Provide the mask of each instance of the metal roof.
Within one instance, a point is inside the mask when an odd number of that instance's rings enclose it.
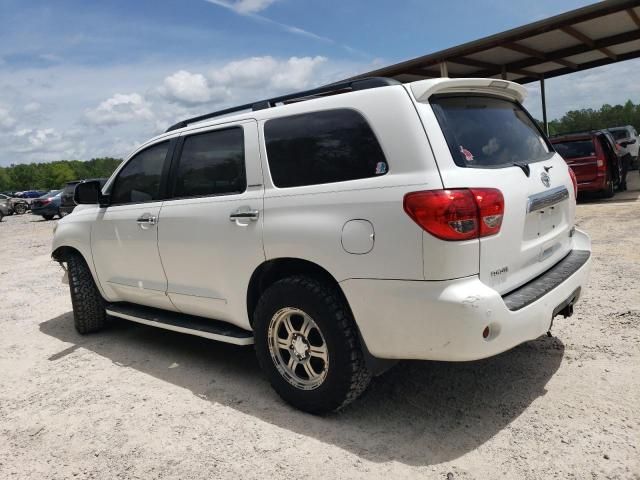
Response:
[[[405,82],[444,76],[455,77],[484,77],[503,78],[523,84],[640,57],[640,0],[607,0],[510,30],[461,45],[359,75],[351,79],[375,76],[390,77]]]

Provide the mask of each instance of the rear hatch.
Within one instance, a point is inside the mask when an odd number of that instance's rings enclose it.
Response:
[[[574,188],[566,162],[554,150],[535,122],[518,102],[524,95],[518,85],[507,96],[505,87],[489,88],[431,95],[429,102],[442,131],[449,155],[436,155],[444,187],[448,189],[461,188],[497,188],[504,195],[504,216],[499,234],[478,238],[479,252],[479,275],[481,280],[503,294],[513,290],[543,273],[569,253],[575,212]],[[436,144],[439,139],[434,137],[431,142]]]
[[[564,158],[566,162],[573,170],[579,183],[584,183],[596,180],[598,172],[598,157],[601,155],[599,142],[590,137],[589,138],[553,140],[553,145],[556,151]]]

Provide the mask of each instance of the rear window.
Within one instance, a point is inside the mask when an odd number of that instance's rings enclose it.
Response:
[[[546,140],[525,110],[518,104],[509,100],[486,96],[436,96],[430,102],[444,134],[455,163],[460,167],[491,168],[509,166],[515,163],[525,164],[548,159],[553,152]]]
[[[571,141],[558,143],[554,143],[554,147],[559,154],[565,159],[579,158],[584,157],[595,156],[595,146],[591,140],[580,140],[576,141]]]
[[[616,140],[621,140],[626,138],[630,135],[629,134],[626,129],[621,129],[617,130],[609,130],[609,131],[613,136]]]
[[[273,119],[266,122],[264,129],[268,161],[274,184],[279,188],[331,183],[372,177],[385,174],[389,168],[381,148],[373,132],[364,117],[355,111],[347,109],[336,109]]]

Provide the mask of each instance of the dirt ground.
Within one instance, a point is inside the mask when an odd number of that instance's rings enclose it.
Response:
[[[82,337],[74,332],[68,288],[60,282],[62,271],[48,256],[53,224],[30,215],[7,217],[0,225],[0,479],[133,478],[193,479],[208,478],[313,478],[566,479],[640,478],[640,183],[637,170],[633,172],[631,190],[606,202],[585,201],[578,206],[578,226],[592,234],[594,257],[590,286],[570,319],[556,319],[552,338],[542,337],[489,360],[468,363],[404,362],[374,381],[365,396],[341,414],[318,418],[291,409],[276,396],[260,372],[252,350],[120,321],[103,333]]]

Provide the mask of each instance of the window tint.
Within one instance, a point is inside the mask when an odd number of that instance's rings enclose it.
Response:
[[[445,136],[455,163],[462,167],[494,167],[509,166],[515,163],[529,163],[549,158],[551,151],[545,139],[522,107],[516,103],[504,99],[480,96],[441,96],[431,101],[436,116]]]
[[[119,173],[111,193],[111,203],[116,204],[137,203],[155,200],[159,199],[160,193],[160,184],[162,171],[168,150],[169,146],[169,142],[164,142],[153,146],[135,155],[124,167]]]
[[[358,113],[352,110],[341,109],[304,114],[270,120],[265,123],[265,140],[269,166],[274,184],[278,187],[291,187],[344,181],[372,177],[386,173],[388,169],[383,152],[374,134],[365,119]]]
[[[190,136],[185,139],[176,176],[176,184],[174,196],[179,197],[240,193],[246,190],[245,162],[243,129],[239,127],[216,131]]]
[[[613,130],[609,130],[609,131],[616,140],[621,140],[626,138],[630,135],[626,129],[615,129]]]
[[[570,141],[558,143],[554,143],[554,147],[561,156],[566,159],[595,156],[595,146],[591,140],[580,140],[576,141]]]

